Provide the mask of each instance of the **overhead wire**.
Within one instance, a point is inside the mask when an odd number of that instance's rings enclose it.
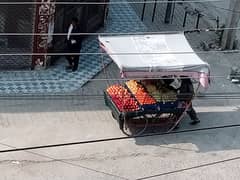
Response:
[[[169,31],[152,31],[134,32],[95,32],[97,33],[90,32],[72,33],[73,36],[80,35],[92,36],[96,36],[117,35],[142,35],[161,34],[169,34],[184,33],[203,32],[221,31],[224,30],[240,30],[240,27],[220,27],[218,28],[211,27],[207,28],[198,28],[183,30],[179,31],[175,30]],[[23,32],[1,33],[0,31],[0,36],[45,36],[49,35],[58,36],[65,36],[69,33],[37,33]]]
[[[154,133],[144,134],[136,136],[123,136],[119,137],[107,138],[91,140],[81,141],[66,143],[52,144],[35,146],[27,147],[22,147],[10,149],[0,150],[0,154],[5,153],[16,152],[29,150],[42,149],[54,148],[59,147],[63,147],[77,145],[90,144],[106,142],[110,142],[123,140],[140,138],[158,136],[164,136],[174,134],[179,134],[193,132],[197,132],[210,130],[214,130],[230,128],[239,128],[240,126],[240,124],[234,124],[230,125],[216,126],[201,128],[191,129],[175,131],[168,132],[162,133]]]
[[[213,96],[211,97],[218,96],[220,97],[223,96],[227,95],[238,96],[236,97],[240,96],[240,92],[227,92],[225,91],[224,93],[220,92],[219,94],[219,92],[209,93],[201,93],[198,95],[196,95],[201,97],[204,96]],[[66,97],[64,96],[69,97],[79,97],[83,96],[90,97],[92,96],[97,97],[102,97],[102,94],[67,94],[63,93],[65,94],[56,94],[56,97],[62,97],[60,96]],[[33,97],[38,97],[44,94],[34,94],[36,95],[32,94],[30,95]],[[0,94],[0,97],[4,98],[5,97],[9,97],[9,95],[5,95],[5,96]],[[50,95],[43,95],[47,97],[53,97]],[[27,96],[25,97],[31,97],[29,96],[25,95]]]
[[[50,56],[62,56],[83,55],[152,55],[171,54],[181,54],[179,55],[186,54],[201,54],[220,53],[240,53],[240,50],[212,50],[208,51],[175,51],[157,52],[129,52],[111,53],[107,53],[93,52],[89,52],[71,53],[33,53],[0,53],[0,56],[45,56],[43,55]]]
[[[14,82],[18,83],[31,82],[34,80],[34,82],[43,82],[41,81],[48,82],[56,82],[56,80],[60,82],[78,82],[78,80],[68,80],[59,78],[49,79],[41,79],[41,76],[36,77],[38,78],[34,78],[34,77],[30,80],[22,80],[2,79],[2,82],[0,83],[5,83]],[[111,81],[113,82],[118,81],[123,82],[134,79],[132,78],[128,78],[122,77],[124,78],[97,78],[93,79],[83,78],[80,80],[83,81],[88,80],[88,82],[107,81]],[[140,77],[135,77],[134,80],[157,80],[161,79],[164,80],[176,78],[185,79],[189,79],[189,77],[176,76],[172,75],[173,76],[167,75],[162,75],[162,77],[146,77],[138,78]],[[218,78],[223,79],[221,78],[228,79],[230,78],[228,74],[228,76],[222,75],[209,75],[208,77],[212,80],[216,78],[216,79]],[[231,75],[235,77],[233,78],[239,78],[240,80],[240,75]],[[240,83],[236,83],[234,84],[238,84]],[[74,72],[73,74],[75,74]]]
[[[56,82],[56,80],[60,82],[78,82],[78,80],[68,80],[59,78],[49,79],[41,79],[41,78],[40,74],[37,78],[32,77],[32,79],[30,80],[15,80],[9,79],[9,81],[6,77],[6,79],[2,79],[1,83],[18,82],[16,83],[32,82],[34,79],[34,82],[43,82],[41,81],[48,82]],[[160,79],[164,80],[176,78],[183,79],[189,79],[189,77],[180,76],[172,75],[163,75],[160,77],[145,77],[139,78],[141,77],[135,77],[134,80],[160,80]],[[117,81],[124,82],[130,80],[134,79],[133,78],[125,77],[120,78],[120,77],[118,78],[94,78],[96,79],[81,78],[81,82],[82,81],[88,80],[88,82],[103,81],[110,81],[114,82]],[[240,80],[240,75],[229,75],[227,76],[223,75],[209,75],[208,77],[212,80],[216,78],[218,78],[222,79],[222,78],[226,79],[230,79],[230,77],[229,76],[233,76],[235,78],[239,78]],[[171,72],[175,72],[173,71],[168,71]],[[234,84],[238,84],[240,83],[236,83]],[[190,73],[192,72],[190,71],[189,71]],[[10,70],[9,72],[11,72]],[[74,72],[73,74],[75,74]],[[194,77],[193,78],[194,80]]]
[[[224,0],[190,0],[184,1],[180,0],[172,1],[163,0],[165,1],[159,0],[150,0],[148,1],[113,1],[95,2],[75,2],[71,1],[59,2],[50,1],[46,2],[26,2],[28,1],[22,2],[0,2],[0,5],[26,5],[47,4],[64,5],[107,5],[124,4],[153,4],[157,3],[160,4],[177,3],[192,3],[217,2],[221,2]]]
[[[23,98],[25,98],[25,100],[73,100],[70,98],[79,98],[79,99],[76,100],[81,100],[80,98],[84,98],[85,97],[90,99],[86,99],[88,100],[104,100],[103,95],[104,94],[78,94],[74,95],[64,94],[55,94],[57,93],[51,94],[47,94],[49,95],[44,94],[40,94],[34,95],[31,93],[26,93],[20,94],[22,93],[15,93],[17,94],[0,95],[0,101],[3,100],[9,100],[13,98],[15,99],[13,100],[20,100]],[[210,96],[203,94],[199,94],[201,95],[196,95],[194,96],[195,100],[202,101],[214,99],[215,100],[238,100],[240,99],[240,95],[225,95],[227,96],[221,95]],[[169,98],[171,98],[170,95]],[[184,100],[184,98],[181,99]],[[186,95],[185,93],[184,95]],[[172,98],[174,98],[173,96]]]

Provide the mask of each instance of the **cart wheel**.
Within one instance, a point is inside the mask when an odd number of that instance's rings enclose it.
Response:
[[[143,128],[141,128],[137,127],[135,123],[132,123],[132,122],[134,119],[125,118],[123,121],[124,121],[123,128],[123,130],[122,130],[124,134],[126,134],[128,136],[136,136],[140,135],[144,133],[148,125],[148,119],[145,118],[145,116],[142,116],[138,118],[141,119],[145,121],[145,124]]]
[[[120,130],[124,131],[123,130],[124,126],[124,120],[123,119],[119,119],[119,126]]]
[[[113,118],[116,119],[117,119],[113,112],[113,110],[111,113]]]
[[[121,113],[118,119],[119,126],[120,130],[122,130],[123,132],[124,124],[124,119],[122,114]]]
[[[127,135],[128,136],[132,136],[131,127],[129,125],[129,119],[124,118],[122,121],[123,122],[123,126],[122,129],[123,133]]]

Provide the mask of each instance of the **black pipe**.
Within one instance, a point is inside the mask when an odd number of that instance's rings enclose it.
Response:
[[[155,0],[153,11],[152,18],[152,22],[154,22],[155,15],[157,4],[157,0]]]
[[[143,21],[144,17],[146,4],[146,0],[144,0],[142,12],[141,20]]]
[[[168,0],[166,11],[165,16],[165,20],[164,21],[167,25],[170,21],[172,11],[172,7],[173,3],[170,1],[174,1],[172,0]]]
[[[175,4],[175,0],[174,1],[172,10],[171,23],[172,24],[174,16],[176,3]]]
[[[218,15],[216,20],[217,26],[217,30],[219,27],[219,17]]]
[[[183,23],[183,27],[185,27],[187,17],[188,11],[185,11],[184,19]]]
[[[199,25],[199,22],[201,17],[201,13],[198,12],[197,18],[196,27],[194,28],[198,29]]]
[[[223,37],[224,31],[225,30],[221,30],[220,36],[219,39],[219,47],[221,45]]]

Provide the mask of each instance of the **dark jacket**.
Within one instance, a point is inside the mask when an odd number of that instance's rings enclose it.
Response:
[[[194,90],[193,85],[191,81],[191,79],[182,79],[181,87],[178,89],[179,93],[178,92],[177,98],[180,100],[188,101],[192,100],[192,99],[194,95]]]
[[[79,52],[81,48],[82,42],[82,36],[80,35],[74,35],[74,33],[79,33],[81,32],[79,26],[75,26],[74,28],[73,26],[73,29],[70,35],[69,40],[67,38],[66,42],[67,40],[67,46],[69,51],[72,52]],[[76,42],[77,43],[72,43],[72,40],[75,40]]]

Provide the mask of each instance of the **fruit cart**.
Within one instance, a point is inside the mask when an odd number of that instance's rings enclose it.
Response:
[[[117,120],[122,131],[127,122],[135,123],[142,120],[145,121],[145,127],[151,123],[157,121],[162,125],[166,126],[169,131],[175,128],[178,124],[191,104],[191,101],[195,93],[201,89],[207,89],[209,82],[210,69],[209,64],[201,60],[199,56],[192,50],[184,34],[156,34],[134,35],[108,36],[99,36],[100,47],[104,50],[117,65],[120,69],[120,73],[123,83],[115,84],[111,84],[104,92],[105,104],[111,109],[113,118]],[[184,92],[189,94],[190,99],[184,99],[180,91],[185,79],[191,79],[191,82],[197,82],[194,84],[189,84],[187,89],[193,87],[194,91]]]

